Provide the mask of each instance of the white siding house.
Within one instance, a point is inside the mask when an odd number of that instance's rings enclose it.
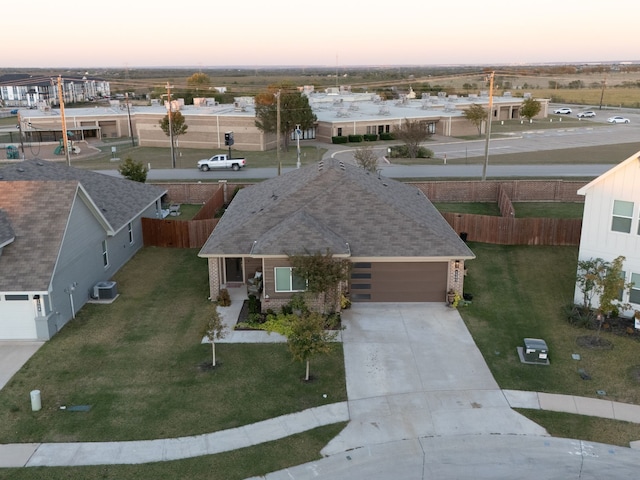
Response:
[[[621,302],[631,304],[631,309],[620,313],[631,318],[635,311],[640,309],[640,151],[617,165],[578,190],[578,194],[585,196],[582,230],[579,251],[579,260],[600,258],[609,262],[620,256],[625,256],[623,267],[626,282],[633,282],[634,286],[630,290],[623,292]],[[582,303],[583,299],[577,286],[574,296],[575,303]],[[598,307],[597,299],[594,299],[593,307]]]

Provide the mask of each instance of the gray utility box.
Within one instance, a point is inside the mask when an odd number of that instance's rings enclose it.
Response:
[[[524,344],[523,357],[526,362],[543,363],[545,364],[549,362],[548,353],[548,349],[545,341],[541,339],[529,338],[524,338]]]

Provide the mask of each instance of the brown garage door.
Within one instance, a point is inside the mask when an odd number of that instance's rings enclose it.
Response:
[[[389,263],[361,262],[353,264],[350,287],[352,301],[357,302],[440,302],[446,300],[447,270],[447,263],[413,262]]]

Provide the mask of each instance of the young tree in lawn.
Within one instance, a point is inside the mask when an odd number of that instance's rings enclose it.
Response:
[[[277,95],[280,95],[280,132],[285,149],[288,150],[290,135],[298,125],[302,131],[312,128],[317,119],[309,104],[308,97],[300,93],[293,85],[287,84],[269,85],[266,90],[255,96],[255,104],[256,117],[255,124],[257,128],[266,133],[276,133],[278,128],[277,117]]]
[[[130,180],[142,183],[145,183],[146,181],[148,171],[146,167],[140,162],[135,162],[131,157],[127,157],[125,161],[118,168],[119,173],[124,177]]]
[[[541,103],[533,98],[530,97],[524,100],[521,107],[520,114],[524,117],[529,121],[538,114],[541,110]]]
[[[613,311],[622,308],[630,308],[630,306],[622,303],[620,299],[621,292],[631,287],[626,283],[623,274],[623,265],[625,258],[624,256],[619,256],[607,264],[604,274],[597,279],[599,295],[599,305],[598,312],[609,317]]]
[[[306,363],[305,377],[305,381],[309,381],[310,377],[310,359],[319,354],[328,354],[331,350],[332,342],[337,337],[338,331],[325,331],[324,324],[324,317],[320,314],[316,312],[311,312],[299,317],[298,321],[292,323],[290,332],[287,337],[287,341],[288,347],[294,359]]]
[[[484,121],[486,121],[488,113],[486,109],[480,105],[476,104],[472,104],[471,106],[463,110],[464,117],[474,124],[478,130],[479,137],[482,133],[482,126]]]
[[[360,167],[368,171],[375,173],[377,170],[378,161],[378,157],[371,146],[365,146],[359,148],[354,151],[353,155],[356,162]]]
[[[409,158],[416,158],[420,147],[420,144],[428,139],[431,135],[427,127],[427,123],[421,120],[417,120],[405,119],[399,126],[395,126],[393,133],[395,138],[403,142],[407,148]]]
[[[592,308],[593,299],[598,292],[599,286],[602,282],[601,279],[606,272],[607,264],[602,258],[592,258],[578,261],[577,285],[583,297],[583,302],[582,306],[584,310],[588,310]]]
[[[224,324],[217,309],[217,305],[213,304],[207,313],[208,315],[205,331],[205,335],[212,345],[212,366],[216,367],[216,358],[215,341],[224,338],[227,332]]]

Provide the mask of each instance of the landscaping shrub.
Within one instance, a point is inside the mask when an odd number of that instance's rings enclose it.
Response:
[[[378,135],[376,134],[364,134],[363,137],[364,141],[377,141],[378,139]]]
[[[351,142],[357,143],[358,142],[362,142],[363,140],[363,135],[357,134],[353,134],[355,135],[349,135],[348,137],[348,141]]]
[[[394,135],[391,133],[381,133],[379,137],[380,137],[380,140],[394,140]]]
[[[332,139],[332,143],[335,144],[340,144],[347,143],[348,141],[348,137],[344,136],[333,136]]]
[[[229,292],[226,288],[224,288],[220,290],[220,291],[217,298],[217,304],[222,307],[227,307],[231,305],[231,298]]]
[[[410,158],[408,147],[405,145],[392,146],[390,156],[392,158]],[[432,158],[434,153],[430,149],[423,147],[419,147],[417,153],[416,158]]]

